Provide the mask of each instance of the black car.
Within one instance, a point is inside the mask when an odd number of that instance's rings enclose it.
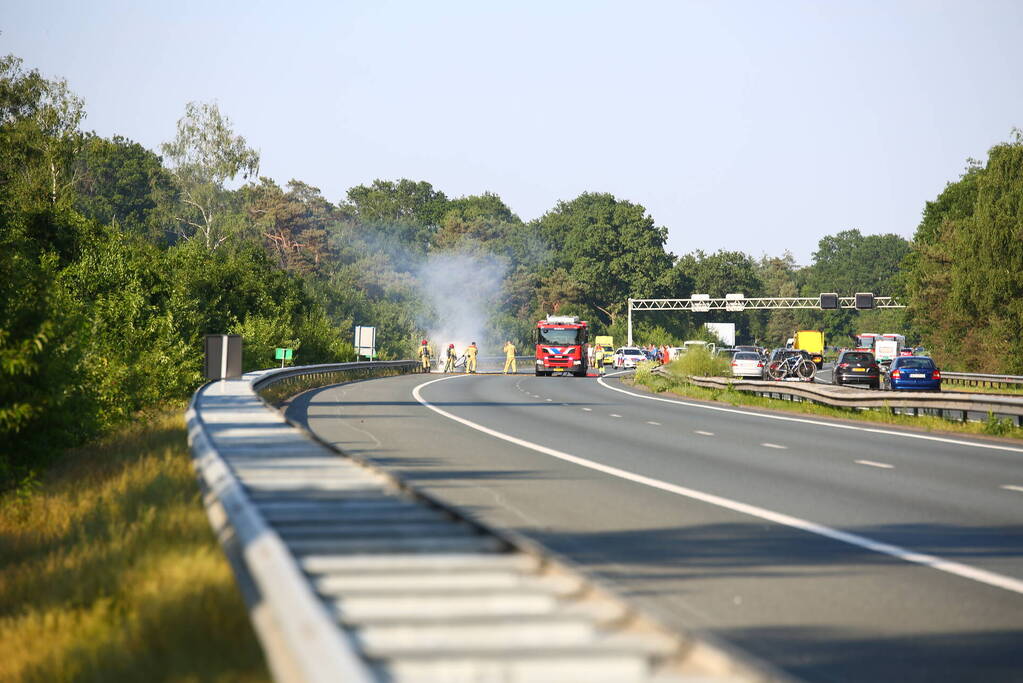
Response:
[[[851,383],[867,383],[871,388],[879,389],[881,379],[881,370],[872,352],[854,351],[841,351],[834,368],[831,382],[836,385]]]

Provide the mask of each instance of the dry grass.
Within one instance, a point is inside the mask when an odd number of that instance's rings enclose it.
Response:
[[[70,453],[32,492],[10,493],[0,499],[0,681],[265,681],[268,675],[233,576],[206,520],[186,445],[181,406],[140,418],[136,425],[91,446]]]
[[[1023,395],[1023,386],[1017,385],[988,386],[986,387],[969,385],[945,380],[943,383],[943,390],[950,391],[989,394]]]
[[[677,378],[667,378],[650,372],[650,367],[637,370],[634,382],[656,392],[669,392],[681,396],[704,400],[722,402],[735,406],[744,406],[821,416],[911,427],[924,430],[963,434],[986,435],[1023,439],[1023,429],[1013,426],[1006,420],[990,419],[986,422],[956,422],[933,416],[914,416],[897,414],[889,410],[853,410],[820,405],[809,402],[791,401],[764,397],[731,389],[714,389],[699,387]]]

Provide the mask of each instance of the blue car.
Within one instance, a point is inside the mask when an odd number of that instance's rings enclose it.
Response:
[[[906,356],[893,359],[884,382],[884,388],[890,390],[916,390],[941,391],[941,375],[933,360],[925,356]]]

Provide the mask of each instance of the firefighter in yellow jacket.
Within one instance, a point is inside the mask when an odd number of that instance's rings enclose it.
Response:
[[[448,344],[444,373],[455,372],[455,366],[457,354],[454,344]]]
[[[466,361],[465,362],[465,374],[475,374],[477,369],[477,359],[478,349],[474,340],[467,348],[465,352]]]
[[[430,373],[430,357],[431,355],[429,346],[427,340],[423,340],[419,349],[418,356],[421,366],[421,372],[426,373]]]
[[[507,374],[510,366],[512,374],[517,372],[515,355],[516,348],[509,339],[504,346],[503,349],[506,355],[506,358],[503,371],[504,374]]]
[[[594,350],[594,361],[600,375],[605,375],[605,364],[604,366],[605,351],[601,345],[597,345]]]

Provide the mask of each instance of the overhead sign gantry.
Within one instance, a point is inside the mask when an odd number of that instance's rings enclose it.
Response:
[[[632,311],[677,311],[708,312],[714,310],[721,310],[738,312],[748,310],[795,309],[835,310],[840,309],[872,310],[878,308],[906,308],[895,297],[885,296],[876,296],[872,293],[859,292],[851,296],[840,296],[836,293],[822,293],[817,296],[803,297],[747,297],[741,293],[731,293],[722,298],[712,298],[707,294],[692,294],[687,299],[628,299],[628,345],[633,345],[632,324]]]

